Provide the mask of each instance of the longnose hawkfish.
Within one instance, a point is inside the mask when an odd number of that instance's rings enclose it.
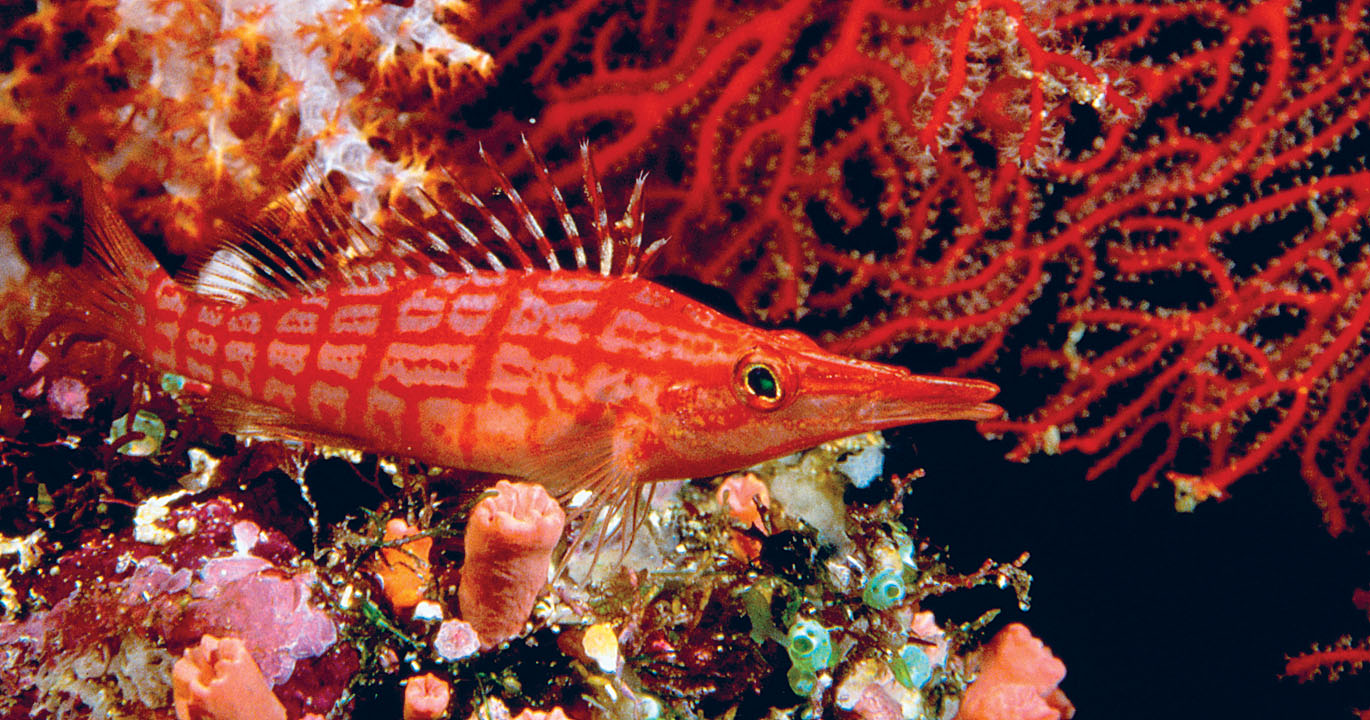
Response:
[[[341,271],[347,249],[385,245],[376,234],[334,215],[313,223],[314,236],[269,240],[248,231],[220,248],[193,278],[172,279],[106,201],[91,176],[84,191],[87,234],[80,316],[149,363],[212,386],[211,403],[228,428],[241,433],[320,442],[452,467],[531,479],[563,497],[590,489],[600,504],[636,505],[646,482],[720,474],[849,435],[925,421],[997,418],[1003,410],[987,402],[999,389],[989,382],[916,375],[899,367],[847,358],[825,350],[800,332],[754,328],[639,275],[661,244],[642,245],[643,177],[639,177],[622,222],[611,225],[587,146],[581,155],[594,238],[585,244],[565,203],[537,158],[527,153],[565,232],[560,256],[530,208],[494,164],[486,161],[541,257],[541,266],[488,207],[464,189],[457,196],[488,226],[486,239],[428,195],[425,221],[440,218],[442,233],[414,223],[434,251],[453,252],[447,271],[375,273]],[[328,233],[352,235],[343,242],[321,243]]]

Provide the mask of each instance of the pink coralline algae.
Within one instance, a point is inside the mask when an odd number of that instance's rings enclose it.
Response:
[[[244,644],[235,638],[218,638],[206,634],[198,645],[187,649],[173,669],[173,703],[177,720],[286,720],[285,709],[272,693],[270,684],[263,676]]]
[[[754,473],[739,473],[727,477],[719,486],[716,492],[716,498],[720,504],[726,508],[731,518],[737,523],[758,532],[765,532],[765,527],[761,514],[761,510],[770,506],[771,499],[769,489]],[[743,557],[755,560],[760,552],[761,544],[759,540],[742,532],[734,530],[731,543],[733,550]]]
[[[198,581],[190,587],[191,598],[169,639],[173,640],[213,632],[232,633],[242,641],[257,660],[263,674],[273,686],[292,676],[297,659],[318,657],[337,641],[336,627],[327,614],[313,606],[309,591],[315,580],[311,573],[287,574],[263,559],[248,555],[211,559],[198,571]]]
[[[163,518],[148,521],[167,534],[153,536],[159,544],[132,540],[133,531],[112,535],[62,554],[52,561],[53,571],[10,575],[15,587],[49,606],[20,621],[0,622],[0,715],[48,712],[58,718],[116,713],[141,719],[172,708],[172,665],[184,649],[191,648],[187,667],[209,674],[219,658],[236,664],[245,651],[263,681],[293,717],[332,709],[358,663],[352,650],[339,642],[335,620],[312,599],[313,572],[296,568],[298,553],[279,532],[261,529],[252,521],[243,519],[234,503],[215,500],[171,508]],[[233,638],[228,651],[209,641],[204,637]],[[212,690],[211,672],[201,683]]]
[[[58,415],[65,419],[80,419],[89,408],[89,389],[80,379],[64,376],[54,379],[48,389],[47,396],[49,404]]]
[[[493,646],[521,632],[541,591],[546,584],[552,554],[562,534],[566,514],[542,486],[501,481],[494,488],[495,494],[480,501],[471,512],[464,541],[466,554],[459,586],[459,604],[462,618],[475,628],[484,646]]]
[[[963,697],[956,720],[1069,720],[1074,714],[1074,708],[1057,686],[1066,674],[1065,666],[1023,625],[1015,623],[1007,626],[994,637],[983,651],[978,675]]]

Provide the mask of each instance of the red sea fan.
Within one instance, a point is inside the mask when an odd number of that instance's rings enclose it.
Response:
[[[1144,447],[1152,462],[1133,478],[1138,494],[1164,477],[1176,484],[1180,506],[1225,494],[1230,484],[1281,452],[1299,452],[1304,476],[1334,535],[1368,506],[1365,333],[1370,322],[1370,261],[1363,250],[1370,182],[1365,163],[1370,115],[1370,60],[1365,1],[1221,3],[985,2],[908,5],[895,2],[579,2],[519,22],[514,8],[492,12],[480,35],[504,71],[500,89],[528,88],[532,127],[497,118],[492,133],[527,130],[537,146],[567,145],[565,179],[575,173],[569,144],[590,135],[603,165],[654,170],[647,203],[674,244],[676,269],[731,289],[745,313],[824,331],[828,342],[853,354],[926,349],[960,373],[987,367],[1034,378],[1010,420],[981,425],[986,432],[1018,435],[1012,458],[1073,449],[1096,456],[1095,476]]]

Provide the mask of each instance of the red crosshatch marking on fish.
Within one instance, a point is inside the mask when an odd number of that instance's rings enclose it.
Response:
[[[257,346],[253,341],[233,340],[224,344],[224,363],[229,364],[238,364],[245,373],[251,373],[255,365],[257,350]]]
[[[405,388],[427,386],[435,388],[458,389],[466,386],[466,372],[474,351],[471,345],[402,343],[398,342],[389,345],[382,355],[376,378],[379,383],[390,380]]]
[[[230,333],[256,335],[261,331],[262,324],[261,317],[258,313],[250,311],[234,312],[225,311],[228,315],[227,329]]]
[[[611,225],[587,149],[581,153],[594,235],[584,240],[536,157],[531,159],[566,232],[560,261],[535,216],[501,173],[490,167],[520,222],[500,222],[490,208],[458,192],[488,227],[482,235],[441,207],[412,221],[421,236],[396,247],[356,226],[323,237],[307,234],[339,223],[304,223],[306,232],[283,225],[275,245],[254,241],[251,252],[225,245],[182,282],[173,281],[106,203],[93,178],[87,182],[88,257],[79,286],[93,288],[76,299],[91,324],[157,365],[214,386],[209,408],[231,431],[349,446],[438,464],[533,479],[561,493],[593,489],[596,503],[636,502],[641,483],[721,473],[852,434],[930,420],[993,418],[1003,411],[987,402],[998,390],[990,383],[915,375],[902,368],[855,360],[827,352],[800,334],[751,327],[636,274],[654,258],[661,241],[643,245],[641,178],[622,221]],[[379,248],[373,273],[354,254],[357,247]],[[526,249],[509,233],[520,226],[534,238]],[[153,320],[151,332],[128,322],[141,312]],[[335,266],[311,270],[330,257],[343,257]],[[413,248],[431,246],[436,254],[414,254]]]
[[[448,298],[436,293],[431,293],[427,288],[421,288],[400,303],[398,316],[396,320],[395,330],[400,333],[427,333],[435,329],[440,325],[444,311],[448,303]]]
[[[211,306],[202,305],[196,318],[198,322],[211,327],[219,327],[223,322],[225,315],[223,309]]]
[[[191,328],[185,331],[187,344],[190,350],[201,355],[209,356],[213,356],[216,352],[218,348],[218,340],[211,334],[195,328]]]

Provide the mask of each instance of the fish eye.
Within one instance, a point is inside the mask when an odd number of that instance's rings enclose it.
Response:
[[[777,400],[780,394],[779,386],[773,371],[764,364],[754,364],[747,367],[745,371],[745,381],[748,392],[762,399]]]
[[[774,410],[789,400],[785,381],[783,364],[768,356],[754,351],[744,356],[737,365],[734,372],[734,380],[735,392],[743,402],[757,409],[764,410]]]

